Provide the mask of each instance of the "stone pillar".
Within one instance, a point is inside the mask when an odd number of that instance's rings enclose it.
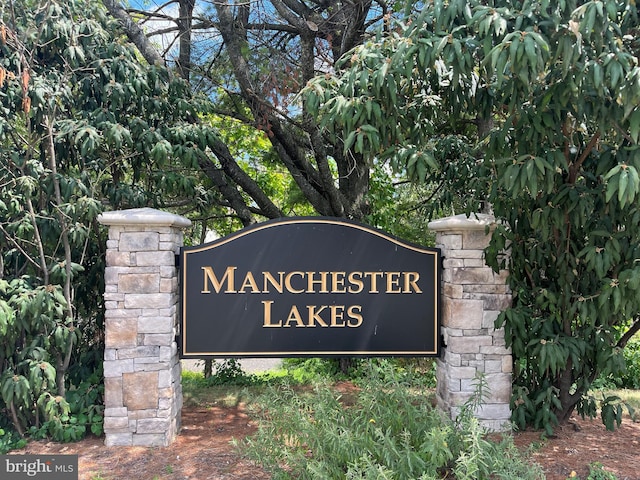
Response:
[[[436,244],[442,251],[443,260],[442,309],[441,331],[445,345],[442,355],[437,361],[437,404],[454,419],[474,391],[476,375],[483,374],[488,384],[488,398],[475,415],[489,430],[502,431],[509,429],[512,367],[511,351],[505,347],[504,329],[494,329],[494,323],[500,312],[510,306],[511,293],[506,283],[507,272],[494,273],[485,263],[483,250],[489,244],[490,236],[486,234],[486,228],[491,229],[495,221],[492,215],[478,214],[467,218],[464,214],[432,221],[428,227],[436,233]]]
[[[104,360],[105,394],[104,428],[106,446],[168,446],[179,432],[182,403],[181,372],[176,340],[178,325],[178,273],[174,258],[183,242],[182,229],[190,225],[190,220],[176,215],[147,208],[105,212],[97,220],[109,228],[106,257],[105,287],[105,349]]]

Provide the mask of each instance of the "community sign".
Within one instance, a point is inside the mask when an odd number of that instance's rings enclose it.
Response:
[[[246,228],[227,237],[202,245],[182,248],[180,253],[181,311],[180,353],[182,358],[331,356],[437,356],[439,352],[439,299],[441,258],[439,249],[421,247],[398,239],[376,229],[353,221],[322,217],[300,217],[270,221]]]

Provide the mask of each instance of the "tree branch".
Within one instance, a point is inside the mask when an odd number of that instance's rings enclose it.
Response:
[[[41,269],[41,265],[32,258],[31,257],[11,235],[7,232],[4,228],[0,223],[0,230],[3,234],[7,241],[13,244],[16,249],[18,249],[28,262],[34,265],[36,268]]]
[[[570,170],[569,183],[574,184],[577,178],[578,172],[581,166],[588,157],[597,144],[602,133],[598,131],[593,135],[588,144],[576,162],[570,165]]]
[[[283,216],[281,211],[276,206],[253,179],[243,170],[238,165],[235,161],[228,148],[221,140],[216,139],[210,147],[218,159],[225,173],[232,179],[253,199],[268,218],[278,218]]]
[[[293,132],[282,125],[278,117],[273,114],[273,105],[267,105],[257,94],[251,78],[249,66],[242,53],[246,41],[241,30],[236,25],[229,4],[215,4],[220,22],[220,32],[226,45],[227,52],[231,61],[236,79],[242,92],[243,97],[248,104],[255,118],[264,120],[267,124],[272,142],[281,159],[304,194],[317,211],[323,214],[331,214],[331,209],[316,187],[322,185],[318,173],[306,158],[306,153],[301,151],[300,142],[293,138]]]
[[[24,430],[21,425],[19,420],[15,406],[13,400],[11,400],[9,405],[12,417],[12,421],[19,435],[23,438],[24,438],[25,434]]]
[[[65,265],[64,296],[67,303],[67,311],[66,313],[72,328],[74,318],[73,309],[72,286],[72,271],[71,267],[72,259],[71,248],[69,240],[68,223],[65,214],[61,209],[63,202],[61,194],[60,183],[57,171],[57,163],[55,149],[53,122],[51,118],[45,117],[45,127],[47,131],[46,141],[47,153],[54,190],[55,205],[61,230],[61,238],[64,250]],[[74,344],[74,336],[71,335],[64,357],[59,353],[56,354],[57,363],[56,367],[56,380],[58,395],[64,397],[66,392],[65,379],[66,372],[69,366]]]
[[[640,331],[640,317],[636,317],[632,325],[623,335],[617,342],[616,346],[620,348],[624,348],[629,341],[634,335]]]
[[[201,169],[212,181],[214,185],[226,200],[229,201],[230,206],[237,214],[239,219],[245,227],[255,223],[251,212],[247,206],[245,201],[241,194],[232,186],[228,183],[225,177],[224,172],[219,169],[210,161],[204,158],[199,158],[198,162]]]
[[[26,202],[29,214],[30,221],[34,230],[35,241],[38,252],[39,258],[39,267],[42,272],[44,285],[48,285],[49,281],[49,274],[45,256],[43,243],[41,237],[39,228],[37,224],[35,211],[34,210],[33,203],[30,197],[26,195]]]
[[[118,0],[102,0],[109,13],[116,19],[117,19],[130,40],[138,49],[147,62],[152,65],[162,66],[165,65],[164,59],[160,56],[152,44],[150,43],[142,29],[136,24],[128,13],[120,4]]]
[[[179,17],[177,22],[180,30],[179,37],[179,52],[177,64],[177,70],[179,75],[188,82],[190,78],[191,68],[192,27],[192,18],[195,5],[195,0],[179,0]]]
[[[149,11],[131,8],[125,10],[126,13],[131,16],[132,14],[137,15],[141,17],[146,17],[140,22],[142,23],[146,22],[151,19],[161,19],[173,22],[177,21],[175,18],[169,15],[160,12],[160,10],[166,6],[177,2],[171,1],[159,7],[153,11]]]

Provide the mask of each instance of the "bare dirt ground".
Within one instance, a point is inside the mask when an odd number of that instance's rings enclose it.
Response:
[[[184,480],[188,479],[199,480],[259,480],[271,478],[261,469],[242,459],[231,444],[232,438],[240,439],[252,433],[255,428],[246,414],[243,407],[240,405],[235,407],[186,407],[182,413],[182,430],[176,441],[171,446],[164,448],[136,447],[104,447],[104,438],[91,437],[75,443],[65,444],[44,441],[32,442],[23,449],[11,452],[21,454],[79,454],[79,480]]]
[[[544,438],[540,432],[527,431],[514,434],[515,444],[524,449],[533,446],[534,450],[532,458],[544,468],[547,480],[564,480],[571,477],[572,473],[584,480],[589,475],[589,465],[598,462],[607,470],[615,474],[619,480],[640,480],[640,423],[635,423],[627,417],[615,432],[607,431],[599,418],[591,420],[574,417],[568,425],[556,429],[552,438]]]
[[[243,459],[230,443],[233,438],[240,439],[254,432],[255,427],[242,404],[235,406],[186,407],[183,411],[181,433],[172,446],[164,448],[130,447],[104,447],[104,439],[95,437],[71,444],[62,444],[50,442],[32,442],[26,448],[12,453],[35,454],[79,454],[79,479],[84,480],[208,480],[265,480],[271,478],[258,467]],[[572,424],[557,430],[553,438],[543,438],[540,432],[522,432],[514,435],[516,444],[524,450],[533,445],[534,451],[532,458],[543,466],[549,480],[564,480],[571,477],[573,472],[583,480],[587,478],[590,464],[599,462],[608,470],[616,474],[620,480],[640,480],[640,424],[627,419],[616,432],[608,432],[598,420],[583,420],[578,417],[573,420]]]

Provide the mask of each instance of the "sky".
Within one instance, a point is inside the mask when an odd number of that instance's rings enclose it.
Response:
[[[177,54],[176,34],[170,34],[152,36],[152,41],[157,44],[161,53],[170,48],[172,52],[175,50],[175,54]],[[129,0],[130,7],[139,10],[153,11],[157,9],[161,6],[168,3],[155,0]],[[170,27],[175,27],[175,23],[168,20],[155,19],[145,22],[142,26],[144,30],[148,33],[152,31],[156,31],[166,29]],[[160,11],[170,17],[174,18],[178,16],[178,3],[172,3]]]

